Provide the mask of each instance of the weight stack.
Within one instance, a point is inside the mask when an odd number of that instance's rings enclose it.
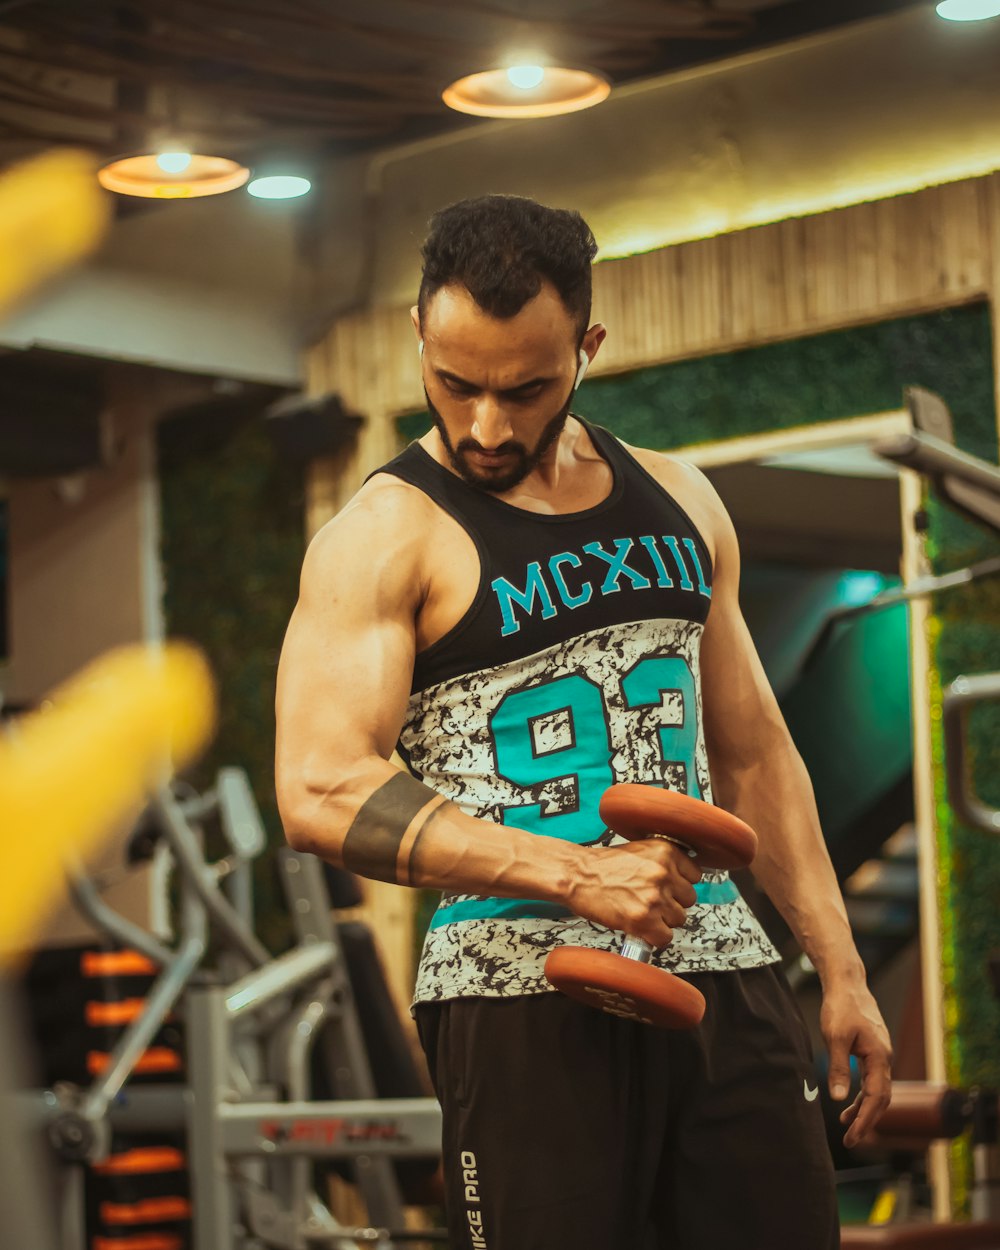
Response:
[[[86,1087],[106,1068],[117,1040],[143,1009],[147,993],[158,973],[157,967],[137,951],[89,947],[41,951],[30,962],[24,977],[24,997],[29,1029],[33,1036],[37,1075],[46,1088],[63,1081]],[[109,1158],[87,1169],[85,1181],[86,1227],[90,1250],[191,1250],[190,1192],[183,1135],[164,1133],[146,1135],[114,1133]],[[184,1083],[183,1037],[179,1022],[168,1018],[138,1061],[126,1085]]]

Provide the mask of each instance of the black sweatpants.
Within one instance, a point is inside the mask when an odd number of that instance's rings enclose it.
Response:
[[[467,998],[416,1007],[418,1027],[442,1109],[448,1222],[453,1250],[837,1250],[839,1234],[833,1177],[806,1026],[779,967],[687,975],[708,999],[705,1019],[692,1032],[664,1031],[597,1011],[554,992],[509,999]]]

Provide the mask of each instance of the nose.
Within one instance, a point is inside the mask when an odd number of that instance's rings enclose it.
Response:
[[[513,438],[513,428],[504,406],[495,396],[485,393],[478,398],[474,408],[471,436],[485,451],[494,450]]]

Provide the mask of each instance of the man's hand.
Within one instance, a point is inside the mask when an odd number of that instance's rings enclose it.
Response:
[[[846,1098],[850,1087],[850,1055],[857,1056],[861,1067],[862,1087],[854,1101],[840,1113],[840,1123],[848,1127],[843,1142],[849,1148],[858,1145],[875,1126],[891,1101],[891,1073],[892,1051],[888,1032],[875,1002],[866,985],[837,985],[824,991],[820,1024],[830,1055],[829,1086],[831,1097],[839,1103]]]
[[[581,848],[582,872],[573,881],[566,903],[576,914],[609,928],[643,939],[656,949],[661,949],[672,941],[673,929],[683,927],[686,919],[686,909],[696,902],[694,885],[702,875],[694,860],[683,850],[661,839],[647,839],[611,847]]]

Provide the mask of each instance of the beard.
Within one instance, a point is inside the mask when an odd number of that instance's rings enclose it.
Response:
[[[534,448],[530,450],[522,443],[511,440],[492,450],[490,454],[503,454],[506,460],[494,466],[476,466],[469,458],[469,453],[487,451],[472,438],[465,438],[453,445],[439,412],[431,401],[425,389],[425,396],[432,419],[446,450],[453,469],[469,485],[493,494],[501,494],[509,491],[518,485],[534,470],[562,433],[570,412],[573,390],[560,410],[546,422]]]

